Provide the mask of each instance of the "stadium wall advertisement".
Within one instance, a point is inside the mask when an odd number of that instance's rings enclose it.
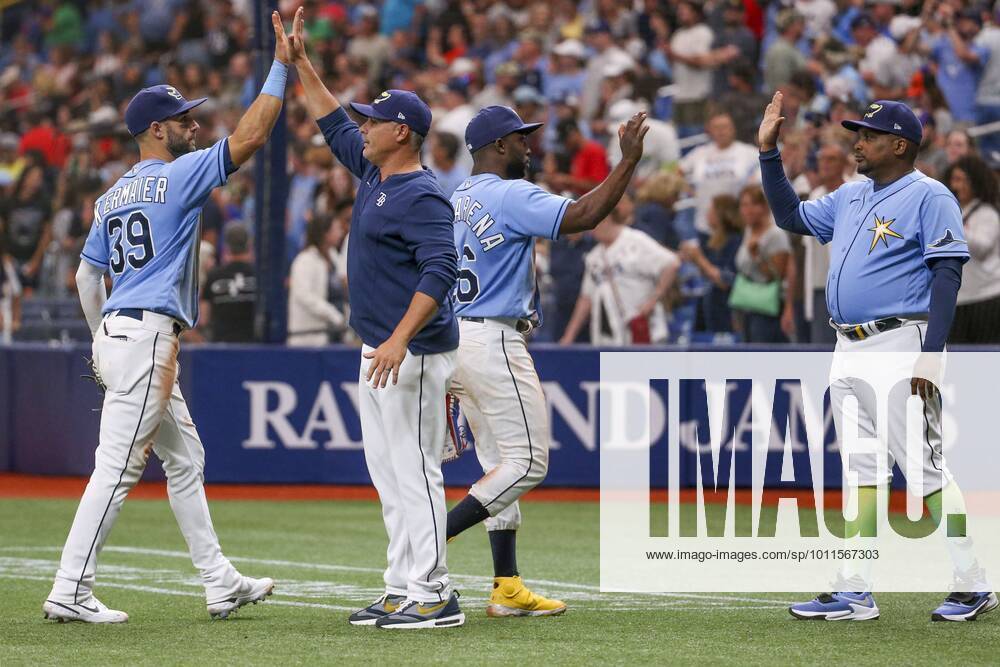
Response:
[[[206,478],[207,482],[369,484],[356,405],[359,352],[356,348],[297,349],[267,346],[191,347],[181,350],[180,383],[206,449]],[[0,349],[0,470],[48,475],[90,475],[99,427],[101,398],[96,386],[84,379],[89,346],[50,346],[22,344]],[[533,357],[545,391],[552,432],[552,447],[547,486],[594,487],[600,486],[599,423],[600,353],[592,348],[565,348],[541,345],[533,348]],[[652,383],[650,394],[651,487],[665,486],[666,440],[663,433],[667,400]],[[698,439],[708,432],[706,415],[695,415],[681,423],[680,484],[693,487],[698,469]],[[795,469],[806,454],[803,431],[798,426],[794,391],[788,391],[786,400],[776,403],[772,427],[784,434],[788,425],[788,446]],[[448,485],[468,485],[482,474],[473,451],[443,467]],[[840,463],[831,422],[827,420],[825,482],[830,488],[840,485]],[[730,412],[734,416],[732,445],[739,451],[749,436],[748,412],[735,405]],[[810,480],[782,478],[780,466],[768,472],[768,486],[808,486]],[[736,456],[735,485],[746,486],[751,476]],[[146,478],[163,478],[153,457]]]

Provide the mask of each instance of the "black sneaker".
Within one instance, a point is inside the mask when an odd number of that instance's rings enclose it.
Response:
[[[456,627],[464,624],[465,616],[461,611],[458,602],[458,593],[454,591],[446,602],[434,603],[422,603],[410,600],[394,612],[384,616],[376,622],[376,627],[394,629],[414,629]]]
[[[405,596],[389,594],[387,593],[381,597],[369,606],[350,615],[349,620],[350,624],[355,625],[375,625],[376,621],[396,611],[405,601]]]

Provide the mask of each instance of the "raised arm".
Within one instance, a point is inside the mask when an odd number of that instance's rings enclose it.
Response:
[[[779,90],[774,95],[771,102],[767,105],[758,132],[762,186],[767,200],[778,226],[786,231],[806,235],[812,235],[812,231],[805,225],[798,211],[799,199],[785,174],[777,146],[780,129],[785,118],[781,116],[782,94]]]
[[[305,102],[310,115],[317,120],[326,116],[341,108],[339,101],[326,87],[315,70],[306,52],[304,37],[304,10],[300,7],[297,11],[293,20],[293,30],[289,42],[291,61],[295,66],[305,94]]]
[[[341,163],[358,178],[364,178],[364,173],[371,165],[363,156],[364,143],[357,124],[352,121],[337,99],[326,87],[315,70],[306,53],[304,38],[304,13],[301,8],[296,13],[293,23],[293,31],[290,40],[290,50],[292,61],[295,65],[304,89],[307,109],[317,123],[332,152]]]
[[[622,159],[605,179],[596,187],[568,206],[560,226],[560,235],[592,230],[615,208],[625,191],[642,156],[644,138],[649,129],[644,123],[646,116],[645,111],[636,114],[626,123],[619,127],[619,141],[622,153]]]
[[[260,93],[239,121],[235,130],[228,140],[229,152],[233,164],[238,167],[250,159],[254,153],[265,145],[281,111],[287,74],[287,67],[290,61],[289,44],[278,12],[273,12],[271,17],[276,41],[274,62]],[[296,14],[297,17],[302,11],[300,7]]]

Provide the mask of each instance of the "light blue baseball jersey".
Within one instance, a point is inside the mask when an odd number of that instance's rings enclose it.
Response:
[[[932,273],[927,263],[934,258],[953,257],[966,262],[969,257],[960,208],[953,194],[940,182],[915,171],[876,191],[872,180],[849,182],[821,199],[799,203],[799,215],[815,237],[823,244],[831,243],[830,264],[826,289],[827,304],[833,320],[840,324],[857,324],[887,317],[925,315],[929,312]]]
[[[95,202],[93,224],[81,254],[83,259],[110,273],[112,281],[111,294],[103,309],[103,313],[126,308],[149,310],[169,315],[193,328],[198,318],[198,261],[201,209],[212,189],[226,183],[227,139],[222,139],[211,147],[184,155],[169,163],[156,159],[140,161]]]
[[[541,315],[537,301],[534,258],[534,237],[557,239],[564,214],[571,200],[547,192],[525,180],[505,180],[494,174],[479,174],[466,179],[451,196],[455,220],[454,236],[459,256],[459,279],[456,291],[456,314],[466,317],[527,318],[541,320]]]

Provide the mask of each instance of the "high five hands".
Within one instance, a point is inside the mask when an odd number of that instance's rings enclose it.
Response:
[[[304,8],[300,7],[296,10],[293,20],[293,28],[291,36],[286,34],[280,15],[277,11],[272,12],[271,18],[275,36],[275,59],[287,65],[306,57],[304,39]]]

